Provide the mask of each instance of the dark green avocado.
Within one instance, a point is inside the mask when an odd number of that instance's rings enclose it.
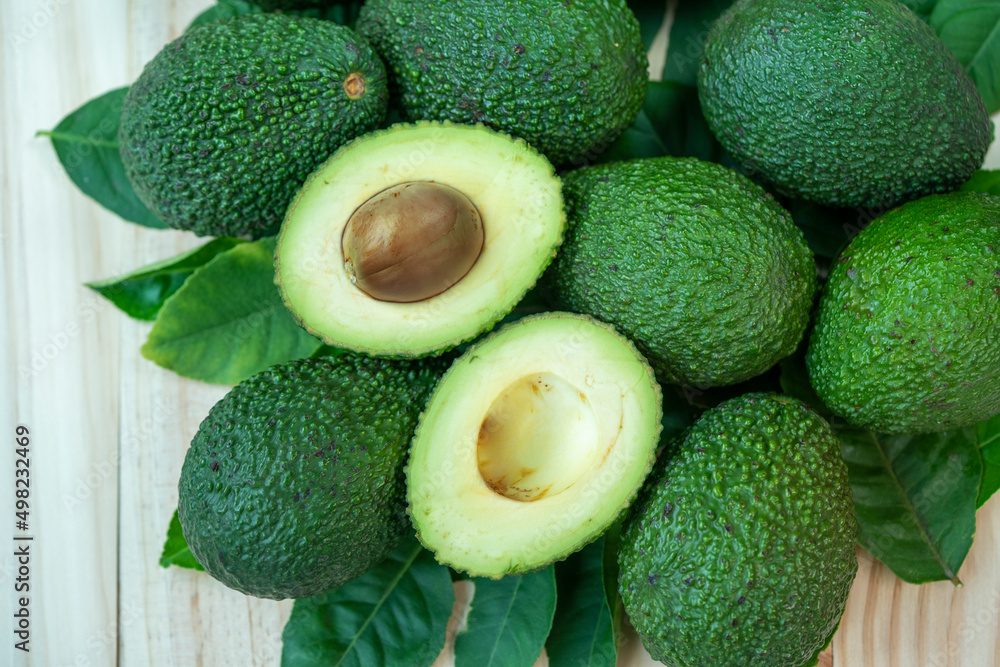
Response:
[[[712,131],[748,172],[785,194],[832,206],[887,208],[903,201],[957,189],[981,165],[994,133],[983,102],[968,74],[928,24],[897,0],[739,0],[712,26],[705,45],[698,76],[699,100]]]
[[[795,350],[804,333],[817,284],[814,257],[788,214],[770,195],[747,178],[717,164],[694,160],[665,157],[607,164],[567,173],[563,179],[569,226],[561,250],[545,275],[545,282],[557,308],[589,314],[612,325],[635,342],[662,381],[704,388],[738,383],[761,373]]]
[[[371,41],[389,69],[394,101],[405,120],[437,120],[471,124],[482,123],[526,141],[557,165],[591,161],[604,150],[633,122],[643,104],[648,77],[647,62],[638,22],[624,0],[444,0],[368,0],[363,7],[356,28]]]
[[[276,14],[253,14],[219,20],[194,27],[163,49],[145,68],[124,101],[119,132],[120,151],[128,177],[141,201],[170,227],[194,231],[197,235],[260,236],[277,228],[291,199],[310,173],[340,145],[382,124],[388,104],[385,69],[367,42],[351,30],[327,21]]]
[[[318,594],[359,576],[384,558],[407,530],[404,465],[421,410],[446,366],[441,360],[421,362],[384,361],[346,354],[338,357],[300,360],[271,368],[242,382],[214,406],[193,440],[185,458],[179,484],[179,517],[190,551],[207,572],[226,585],[247,594],[271,599],[300,598]]]
[[[745,394],[704,413],[681,440],[667,447],[624,527],[619,552],[619,588],[630,619],[652,657],[674,667],[797,667],[816,664],[816,654],[826,646],[837,626],[857,570],[854,503],[838,440],[823,419],[798,400],[771,394]]]
[[[806,359],[812,384],[827,406],[852,424],[884,432],[907,433],[940,431],[971,425],[1000,413],[1000,196],[965,192],[927,197],[901,206],[877,219],[853,240],[833,265],[820,304]]]

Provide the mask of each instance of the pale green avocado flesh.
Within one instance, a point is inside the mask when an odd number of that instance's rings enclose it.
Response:
[[[476,576],[495,578],[539,569],[576,551],[600,535],[632,500],[650,470],[661,427],[661,394],[651,369],[632,344],[609,327],[585,316],[551,313],[526,318],[506,327],[469,349],[448,371],[427,406],[412,445],[408,473],[409,512],[420,539],[443,563]]]
[[[488,330],[511,310],[550,263],[561,240],[565,221],[560,183],[548,161],[524,143],[481,126],[466,126],[430,122],[399,126],[358,139],[336,153],[305,184],[286,214],[276,250],[276,278],[286,304],[302,326],[329,344],[373,355],[413,357],[443,351]],[[431,261],[440,266],[443,292],[426,287],[405,296],[405,303],[375,297],[400,293],[398,289],[364,291],[344,254],[345,230],[356,211],[381,193],[406,183],[445,186],[473,204],[482,239],[470,244],[479,253],[455,272],[438,255],[426,260],[404,253],[415,271],[426,271]],[[394,249],[402,241],[387,230],[381,249]]]

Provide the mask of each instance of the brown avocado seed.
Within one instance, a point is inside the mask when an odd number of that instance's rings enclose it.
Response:
[[[353,213],[345,228],[342,239],[342,251],[346,269],[351,281],[367,294],[378,300],[402,303],[422,301],[442,293],[460,281],[474,265],[482,251],[484,240],[484,228],[480,212],[464,194],[448,186],[430,182],[408,182],[391,187],[370,198]]]

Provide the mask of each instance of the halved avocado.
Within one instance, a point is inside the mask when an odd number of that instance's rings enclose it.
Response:
[[[539,569],[580,549],[601,534],[631,502],[651,468],[661,428],[661,393],[650,367],[632,344],[609,326],[585,316],[551,312],[522,319],[472,346],[446,373],[430,399],[413,440],[407,474],[409,513],[421,541],[441,562],[474,575],[495,578]]]
[[[525,143],[484,127],[425,122],[398,126],[360,138],[338,151],[308,179],[287,212],[276,249],[276,279],[287,305],[302,326],[331,345],[381,356],[420,356],[447,349],[488,330],[514,307],[551,261],[561,240],[565,222],[560,182],[549,162]]]

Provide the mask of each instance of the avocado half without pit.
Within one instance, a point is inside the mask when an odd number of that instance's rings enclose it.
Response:
[[[288,210],[276,248],[277,281],[286,304],[302,326],[331,345],[381,356],[420,356],[450,348],[489,329],[512,309],[551,261],[561,241],[565,223],[560,182],[547,160],[524,143],[484,127],[425,122],[413,125],[401,125],[360,138],[338,151],[309,178]]]
[[[409,513],[421,541],[441,562],[474,575],[494,578],[536,570],[573,553],[600,535],[631,502],[652,466],[661,427],[661,394],[651,369],[631,343],[608,326],[585,316],[551,313],[521,319],[471,347],[448,370],[429,401],[413,441],[407,475]]]

